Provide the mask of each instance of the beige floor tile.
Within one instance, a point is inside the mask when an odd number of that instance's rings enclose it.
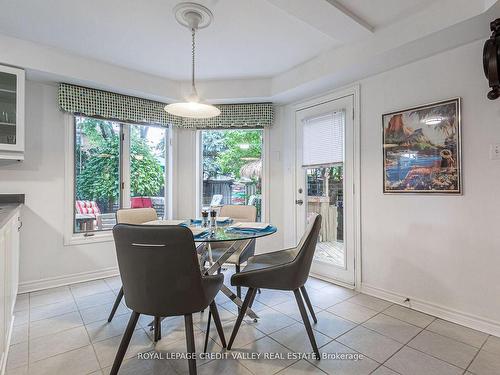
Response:
[[[79,310],[81,310],[101,305],[107,305],[111,306],[115,303],[116,295],[111,291],[106,291],[106,292],[94,294],[86,296],[74,298]],[[122,298],[122,303],[124,301]]]
[[[73,295],[76,298],[87,296],[89,295],[101,293],[112,290],[104,280],[95,280],[92,281],[81,283],[71,285],[70,288]]]
[[[344,301],[329,308],[326,310],[345,319],[352,321],[356,323],[362,323],[367,320],[378,314],[378,312],[360,305]]]
[[[229,311],[236,316],[238,315],[238,307],[235,303],[230,300],[229,301],[226,297],[226,301],[225,299],[220,306],[225,309]],[[254,300],[252,307],[252,310],[257,313],[262,310],[268,308],[268,306],[258,301]]]
[[[60,332],[52,335],[39,337],[40,338],[30,339],[29,344],[29,357],[30,363],[72,350],[80,348],[89,344],[90,342],[85,327],[79,327]]]
[[[273,374],[289,366],[298,360],[294,359],[290,359],[288,355],[291,351],[274,340],[268,337],[264,337],[241,348],[237,351],[246,355],[250,355],[253,353],[258,353],[262,356],[257,360],[247,359],[239,360],[245,367],[255,374]]]
[[[14,311],[15,312],[29,309],[29,293],[23,293],[25,294],[21,294],[17,295],[16,300],[16,301],[13,312]]]
[[[426,328],[429,330],[442,335],[475,347],[480,348],[489,336],[482,332],[453,323],[440,319],[436,319]]]
[[[80,311],[84,324],[89,324],[93,322],[100,321],[108,318],[110,313],[112,309],[112,304],[108,304],[104,305],[100,305],[81,310]],[[125,314],[130,315],[130,310],[121,303],[115,313],[114,317]]]
[[[272,290],[263,289],[259,295],[257,292],[255,299],[257,301],[271,307],[275,305],[295,299],[293,292],[287,292]]]
[[[232,348],[236,350],[245,346],[252,342],[257,340],[265,336],[264,333],[253,326],[243,321],[238,331],[237,335],[233,344]],[[226,341],[228,343],[232,333],[234,326],[234,322],[230,322],[223,324],[223,328]],[[210,337],[214,340],[221,346],[221,343],[219,338],[214,324],[211,324]]]
[[[361,326],[359,326],[336,339],[339,342],[371,358],[380,363],[382,363],[399,350],[403,345],[403,344]]]
[[[271,334],[270,336],[284,346],[296,353],[312,353],[313,349],[310,342],[304,325],[300,323],[296,323],[293,325],[282,329]],[[321,348],[332,340],[331,338],[321,333],[314,331],[316,343],[321,353]]]
[[[29,317],[30,311],[28,310],[23,310],[15,312],[14,313],[14,326],[17,326],[29,323]]]
[[[19,344],[13,345],[10,346],[8,356],[6,368],[8,369],[12,369],[20,367],[28,366],[28,342],[24,342]]]
[[[363,322],[363,326],[378,332],[395,340],[405,344],[418,334],[423,328],[418,327],[389,316],[382,313],[375,316],[369,320],[364,323]]]
[[[129,320],[128,314],[122,314],[124,315],[115,316],[111,322],[108,322],[107,319],[91,323],[85,326],[87,330],[89,336],[92,342],[100,341],[116,336],[120,336],[124,333]]]
[[[70,371],[72,375],[84,375],[101,370],[92,346],[89,345],[84,347],[64,353],[39,361],[30,364],[30,375],[67,375]]]
[[[30,316],[29,318],[31,322],[46,319],[76,311],[77,311],[77,307],[74,301],[72,300],[70,301],[64,301],[46,305],[35,307],[30,307]]]
[[[350,303],[354,303],[371,309],[380,312],[386,309],[392,305],[392,303],[386,301],[381,299],[377,298],[364,294],[358,294],[348,300]]]
[[[104,281],[108,286],[109,288],[114,289],[118,289],[122,287],[122,281],[120,276],[115,276],[108,278],[104,279]]]
[[[424,330],[417,336],[413,340],[408,343],[408,346],[443,360],[456,366],[464,369],[467,368],[478,351],[478,349],[471,346],[446,337],[429,331]]]
[[[470,366],[468,370],[473,373],[477,375],[496,375],[500,374],[500,356],[494,353],[489,352],[484,350],[481,350]]]
[[[384,310],[384,314],[391,316],[398,319],[422,328],[426,327],[435,320],[435,317],[416,311],[406,307],[395,304]]]
[[[184,317],[170,317],[163,320],[162,323],[161,334],[162,338],[159,345],[176,341],[180,340],[185,341],[186,337],[185,332],[185,324]],[[145,329],[152,341],[154,338],[154,331],[148,330],[150,329]],[[194,328],[195,332],[202,331],[195,324]]]
[[[256,324],[251,318],[247,317],[244,319],[247,324],[252,326],[267,334],[271,333],[296,323],[296,320],[282,313],[271,308],[267,308],[260,311],[259,314],[259,318]]]
[[[122,336],[115,336],[115,337],[97,342],[93,343],[94,348],[98,359],[102,369],[112,365],[117,351],[122,338]],[[138,352],[145,352],[150,350],[153,348],[153,344],[149,337],[141,327],[140,329],[135,330],[124,358],[127,359],[136,356]]]
[[[312,324],[313,329],[332,338],[335,338],[354,328],[356,324],[327,311],[323,311],[317,314],[317,318],[318,322],[316,324]]]
[[[179,340],[174,342],[161,342],[157,343],[155,350],[161,353],[186,353],[187,349],[186,340]],[[199,356],[196,361],[198,367],[199,366],[210,361],[210,359],[203,358],[200,354],[203,350],[205,338],[205,334],[201,331],[197,331],[194,336],[195,340],[195,347],[197,355]],[[185,359],[177,359],[175,360],[168,360],[169,364],[174,368],[174,370],[181,374],[188,373],[188,361]],[[210,353],[219,353],[223,351],[222,347],[210,339],[208,344],[207,351]]]
[[[34,339],[39,337],[53,334],[69,329],[84,326],[79,312],[75,311],[69,313],[52,317],[47,319],[39,320],[30,323],[29,327],[30,331],[30,339]]]
[[[73,297],[68,286],[62,286],[64,287],[59,287],[30,293],[30,301],[29,303],[31,308],[52,304],[60,302],[73,302]]]
[[[308,362],[304,360],[299,360],[292,365],[279,372],[278,375],[299,375],[306,374],[319,375],[323,375],[326,373],[321,370]]]
[[[381,366],[375,370],[371,375],[398,375],[398,373],[384,366]]]
[[[206,330],[207,323],[209,312],[208,308],[203,312],[193,314],[193,321],[194,325],[203,330]],[[223,308],[218,306],[218,310],[220,319],[223,324],[229,322],[236,320],[237,316],[229,311]],[[213,325],[213,319],[211,323]]]
[[[213,374],[222,375],[253,375],[249,370],[236,360],[232,359],[222,360],[218,360],[216,359],[209,362],[198,367],[197,371],[198,375],[215,375]]]
[[[29,325],[27,324],[23,324],[18,326],[14,326],[12,332],[11,340],[10,344],[13,345],[28,341],[28,331]]]
[[[124,360],[121,365],[119,371],[119,375],[163,375],[168,375],[175,374],[175,371],[167,360],[152,360],[139,359],[135,356],[131,358]],[[109,375],[111,370],[111,365],[103,370],[103,374]]]
[[[489,352],[494,353],[500,356],[500,338],[495,336],[489,336],[486,342],[482,348],[482,350],[485,350]]]
[[[310,362],[328,374],[357,375],[364,375],[369,374],[379,366],[377,362],[365,356],[361,355],[355,351],[335,341],[333,341],[321,349],[323,358],[321,360],[317,361],[310,360]],[[336,352],[340,355],[357,355],[358,360],[350,359],[336,359],[335,356]],[[325,355],[329,355],[326,358]]]
[[[331,287],[335,285],[333,284],[328,282],[317,278],[311,277],[309,277],[305,285],[307,289],[312,288],[310,289],[320,290],[327,287]]]
[[[27,366],[16,367],[18,368],[9,369],[7,368],[5,372],[6,375],[28,375],[28,366],[26,365]]]
[[[288,316],[294,320],[295,321],[302,322],[302,318],[296,302],[295,300],[291,300],[274,306],[273,305],[272,309],[276,310]],[[316,314],[322,310],[314,306],[314,310]],[[308,316],[311,317],[311,316],[308,309]]]
[[[340,297],[335,290],[330,290],[330,288],[326,288],[319,290],[312,290],[308,291],[308,295],[313,306],[320,309],[327,309],[327,308],[343,301],[345,298]]]
[[[386,362],[384,366],[388,367],[393,370],[403,375],[455,375],[462,374],[463,370],[457,367],[433,357],[408,347],[404,347]]]

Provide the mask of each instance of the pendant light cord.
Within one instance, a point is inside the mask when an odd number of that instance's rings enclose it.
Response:
[[[196,92],[195,83],[195,36],[196,30],[194,27],[191,29],[192,33],[192,87],[194,92]]]

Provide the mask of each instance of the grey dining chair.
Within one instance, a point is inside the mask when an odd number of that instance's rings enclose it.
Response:
[[[310,222],[302,239],[296,248],[283,250],[254,256],[248,259],[247,265],[240,273],[234,274],[231,278],[231,285],[249,288],[238,316],[227,347],[231,349],[244,316],[248,307],[251,307],[256,294],[257,288],[289,291],[293,291],[299,308],[300,313],[316,358],[320,358],[319,352],[314,335],[302,298],[302,294],[315,322],[317,321],[310,301],[304,286],[309,274],[321,226],[321,215],[315,214],[310,218]]]
[[[142,224],[151,221],[157,220],[158,218],[155,208],[136,208],[132,209],[121,209],[117,211],[116,216],[116,220],[118,224]],[[112,309],[108,318],[108,322],[111,322],[123,297],[123,287],[121,287],[116,298]],[[155,337],[157,336],[155,332]]]
[[[180,226],[133,225],[125,224],[118,224],[113,229],[118,262],[123,284],[125,302],[132,312],[113,364],[111,375],[117,374],[129,344],[140,314],[165,317],[176,316],[184,316],[186,333],[187,350],[190,355],[188,362],[190,375],[196,374],[195,345],[192,314],[209,307],[215,323],[222,345],[226,347],[224,335],[217,308],[214,299],[224,280],[222,273],[203,277],[200,270],[192,232],[188,228]]]
[[[243,205],[226,205],[221,207],[220,212],[220,217],[230,217],[236,222],[255,222],[257,218],[257,210],[255,206]],[[255,240],[250,240],[248,245],[233,253],[226,262],[227,263],[235,265],[235,272],[237,273],[241,271],[241,265],[246,262],[249,258],[255,254]],[[216,260],[220,258],[227,250],[231,243],[223,242],[215,243],[211,244],[212,259]],[[237,296],[241,299],[241,287],[237,286]]]

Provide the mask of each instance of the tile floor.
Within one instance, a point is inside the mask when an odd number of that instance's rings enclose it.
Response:
[[[500,339],[492,336],[362,294],[315,279],[311,277],[306,285],[319,321],[314,326],[316,339],[321,353],[360,353],[364,356],[358,361],[333,359],[311,360],[291,358],[286,353],[312,352],[292,294],[276,291],[264,291],[255,298],[254,309],[261,317],[257,324],[248,319],[243,323],[231,352],[241,354],[239,359],[203,359],[197,361],[199,374],[340,374],[426,374],[474,374],[479,375],[500,374]],[[7,366],[7,375],[28,374],[108,374],[129,316],[129,311],[124,304],[120,307],[112,323],[107,324],[107,317],[121,283],[118,277],[18,295],[15,324]],[[162,323],[163,339],[155,345],[147,325],[152,318],[142,315],[119,374],[187,374],[187,363],[183,360],[138,360],[137,354],[156,350],[161,353],[185,352],[183,317],[168,318]],[[230,335],[238,309],[222,294],[216,297],[227,340]],[[207,312],[194,316],[196,348],[202,348],[206,326]],[[212,323],[209,353],[224,353]],[[252,360],[242,356],[265,352],[282,354],[281,358]]]

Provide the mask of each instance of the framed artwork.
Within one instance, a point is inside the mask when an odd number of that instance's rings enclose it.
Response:
[[[382,115],[383,131],[383,143],[384,193],[462,194],[461,147],[461,98],[456,98]]]

